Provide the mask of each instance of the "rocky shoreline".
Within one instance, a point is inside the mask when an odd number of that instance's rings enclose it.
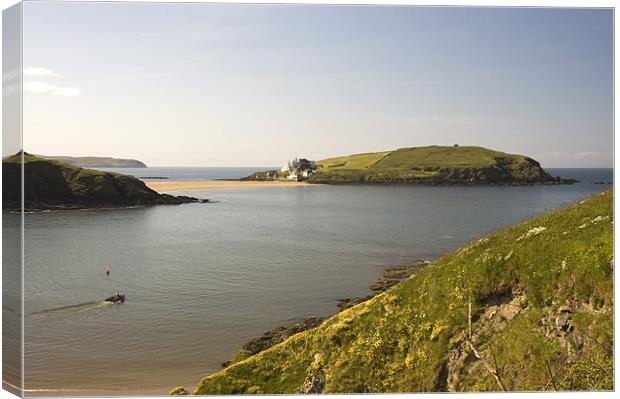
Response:
[[[12,203],[3,206],[3,211],[10,213],[18,213],[23,211],[29,213],[33,213],[53,211],[74,210],[91,210],[114,209],[144,207],[158,205],[179,205],[189,203],[209,203],[218,202],[213,200],[184,196],[175,196],[163,194],[171,198],[164,198],[159,201],[154,202],[118,204],[96,203],[68,203],[24,202],[23,210],[18,204]]]
[[[573,179],[563,179],[559,177],[552,180],[536,182],[509,181],[499,182],[477,181],[463,181],[453,180],[431,179],[388,180],[356,181],[344,181],[325,179],[314,178],[307,181],[310,184],[335,185],[362,186],[431,186],[470,187],[516,187],[531,186],[554,185],[570,185],[579,183],[579,180]]]
[[[364,302],[385,291],[404,280],[410,277],[422,268],[431,263],[430,261],[424,261],[420,260],[413,263],[400,266],[389,267],[385,269],[380,277],[372,284],[368,288],[373,292],[365,297],[356,297],[339,299],[337,305],[340,309],[340,311],[347,309],[360,303]]]
[[[325,320],[334,315],[330,315],[325,317],[311,317],[292,324],[277,327],[264,333],[262,336],[251,340],[244,344],[231,360],[225,361],[221,364],[223,368],[249,357],[259,353],[273,346],[282,342],[291,336],[299,333],[319,326]],[[432,262],[424,260],[420,260],[400,266],[386,267],[381,276],[368,288],[372,291],[369,295],[362,297],[342,298],[338,300],[337,305],[340,310],[337,313],[366,301],[407,279],[424,267],[428,266]]]

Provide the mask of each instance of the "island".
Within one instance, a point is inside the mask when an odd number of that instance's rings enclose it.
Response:
[[[79,167],[90,168],[147,168],[146,164],[138,160],[107,157],[101,157],[87,156],[83,157],[61,156],[53,156],[32,154],[40,158],[58,161]]]
[[[392,151],[365,153],[313,161],[302,159],[295,159],[280,170],[258,172],[240,180],[293,180],[324,184],[373,184],[396,185],[524,185],[547,184],[573,184],[575,180],[555,178],[542,168],[539,162],[527,156],[506,153],[475,146],[434,146],[403,148]]]
[[[226,364],[224,369],[202,379],[193,392],[198,395],[328,393],[386,393],[452,391],[536,391],[613,390],[614,347],[613,326],[614,277],[613,224],[613,191],[607,190],[572,205],[548,212],[518,224],[502,228],[432,262],[415,268],[410,277],[388,284],[388,289],[341,311],[330,318],[309,320],[306,324],[272,331],[241,349],[242,355]],[[187,388],[175,387],[170,394],[189,394]]]
[[[63,162],[45,159],[24,152],[23,156],[24,188],[24,211],[120,207],[141,205],[178,204],[209,201],[185,196],[175,196],[159,193],[147,187],[144,182],[132,176],[77,167]],[[2,165],[3,185],[3,210],[19,211],[21,207],[21,184],[22,154],[19,153],[4,159]]]

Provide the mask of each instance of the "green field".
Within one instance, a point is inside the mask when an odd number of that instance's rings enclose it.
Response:
[[[521,155],[509,154],[480,147],[468,146],[461,147],[430,146],[426,147],[403,148],[392,151],[358,154],[316,161],[317,169],[308,181],[312,183],[345,184],[420,184],[438,185],[461,184],[483,185],[488,184],[538,184],[559,182],[544,171],[537,162],[528,157]]]
[[[374,165],[393,152],[385,152],[367,153],[333,158],[317,161],[316,165],[318,169],[367,169]]]
[[[508,154],[479,147],[463,147],[430,146],[424,147],[404,148],[393,151],[359,154],[322,160],[317,162],[317,167],[324,169],[407,169],[413,167],[423,168],[446,167],[458,167],[462,168],[492,166],[496,164],[496,158],[502,158],[511,160],[515,162],[521,162],[525,160],[525,156]]]
[[[611,190],[576,204],[497,231],[439,259],[404,282],[370,300],[335,315],[316,328],[298,334],[281,343],[203,379],[196,388],[196,394],[334,392],[510,391],[575,390],[613,390],[613,204]]]
[[[357,154],[332,158],[316,161],[316,168],[307,179],[309,183],[332,184],[383,184],[406,185],[521,185],[544,184],[569,184],[575,182],[552,177],[536,161],[523,155],[509,154],[480,147],[428,146],[427,147],[405,148],[389,151]],[[272,170],[255,173],[240,180],[271,180],[286,179],[289,173]]]

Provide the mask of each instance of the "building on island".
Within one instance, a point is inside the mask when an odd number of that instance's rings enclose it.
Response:
[[[280,172],[284,174],[288,174],[285,178],[290,181],[299,181],[306,180],[310,175],[316,168],[315,162],[302,158],[294,158],[281,168]]]

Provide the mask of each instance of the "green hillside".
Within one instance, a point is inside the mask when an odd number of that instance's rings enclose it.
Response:
[[[560,182],[543,170],[538,162],[526,156],[509,154],[480,147],[465,147],[427,146],[429,147],[403,148],[394,151],[360,154],[316,161],[317,171],[309,178],[309,182],[344,184],[348,183],[381,184],[427,184],[431,185],[454,184],[535,184]]]
[[[569,184],[575,182],[552,177],[536,161],[524,155],[509,154],[480,147],[429,146],[425,147],[403,148],[391,151],[358,154],[315,161],[316,168],[307,178],[308,183],[335,184],[374,184],[413,185],[521,185],[544,184]],[[270,180],[287,179],[290,173],[276,170],[255,173],[240,180]]]
[[[368,301],[336,314],[316,328],[297,334],[285,341],[203,379],[196,388],[196,394],[338,392],[513,391],[548,390],[613,390],[613,204],[611,190],[575,204],[497,231],[441,258],[398,285]]]
[[[23,157],[24,185],[24,210],[69,209],[76,209],[97,207],[169,204],[178,204],[190,202],[199,202],[197,198],[161,194],[147,187],[144,182],[132,176],[81,168],[58,161],[43,159],[37,156],[25,153]],[[2,174],[3,178],[2,187],[3,209],[12,210],[19,210],[21,206],[21,166],[22,154],[17,154],[2,160]]]
[[[376,164],[388,155],[392,153],[391,151],[384,152],[366,153],[339,157],[322,160],[316,162],[317,169],[334,170],[357,170],[366,169]]]
[[[58,156],[36,155],[41,158],[58,161],[70,164],[74,166],[89,168],[119,167],[140,168],[145,168],[148,166],[140,161],[133,159],[123,159],[108,157],[94,157],[90,156],[84,157]]]

